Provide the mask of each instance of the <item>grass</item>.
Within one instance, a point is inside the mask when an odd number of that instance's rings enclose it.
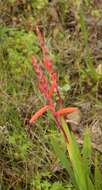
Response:
[[[29,120],[34,111],[38,110],[43,102],[42,96],[38,94],[36,78],[32,69],[31,60],[32,55],[35,54],[40,58],[41,57],[35,33],[33,32],[36,18],[40,18],[43,24],[42,29],[46,38],[46,42],[52,54],[55,63],[54,68],[58,71],[59,81],[59,86],[64,102],[64,106],[70,106],[68,105],[78,106],[83,114],[81,124],[82,129],[88,126],[90,129],[95,120],[99,123],[100,129],[102,126],[102,121],[101,114],[102,116],[101,90],[102,78],[96,68],[100,65],[100,61],[95,62],[95,56],[92,48],[90,54],[90,45],[88,40],[91,35],[88,30],[87,24],[85,21],[87,10],[87,6],[89,6],[90,12],[96,10],[96,6],[89,5],[92,1],[85,1],[85,8],[81,7],[79,15],[79,9],[75,9],[75,2],[69,2],[68,6],[65,10],[63,2],[56,3],[55,9],[59,13],[59,23],[61,24],[61,28],[56,24],[58,28],[57,32],[52,19],[50,22],[47,15],[46,15],[48,7],[45,1],[45,5],[32,0],[30,4],[29,2],[17,5],[16,1],[0,2],[3,12],[0,29],[0,55],[1,59],[0,64],[0,151],[0,169],[1,173],[0,178],[0,188],[4,190],[12,189],[19,190],[23,189],[48,190],[69,190],[76,189],[72,183],[72,179],[68,176],[64,168],[71,171],[69,163],[64,156],[64,153],[60,160],[64,164],[62,168],[59,161],[55,155],[49,138],[54,134],[56,135],[55,125],[51,117],[50,113],[46,114],[42,118],[29,128]],[[95,163],[96,168],[95,173],[96,178],[95,185],[97,190],[100,183],[100,174],[97,168],[97,157]],[[60,146],[64,148],[64,152],[66,152],[66,148],[62,139],[61,145]],[[48,117],[50,121],[50,123],[43,121]],[[62,155],[61,150],[63,150],[59,148],[57,153]],[[84,157],[88,163],[91,158]],[[83,148],[84,155],[89,154]],[[67,24],[67,18],[72,18],[72,22],[70,19]],[[13,11],[9,11],[13,8]],[[71,26],[73,30],[70,30]]]

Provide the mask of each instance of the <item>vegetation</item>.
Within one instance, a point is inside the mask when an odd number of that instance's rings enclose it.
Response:
[[[66,0],[54,0],[50,1],[44,0],[22,0],[18,1],[14,0],[5,0],[0,2],[0,65],[0,154],[0,189],[5,190],[33,190],[97,190],[102,190],[102,168],[101,164],[102,136],[101,130],[102,124],[102,61],[101,48],[102,37],[101,32],[102,26],[100,21],[102,17],[102,13],[101,9],[102,5],[101,1],[98,2],[89,0],[78,1]],[[56,111],[61,120],[62,133],[57,129],[53,116],[49,110],[32,124],[30,122],[31,117],[42,107],[48,103],[46,99],[38,88],[38,82],[32,64],[32,56],[35,55],[50,85],[53,83],[48,72],[41,63],[42,55],[35,29],[38,24],[45,41],[45,44],[48,50],[50,59],[53,60],[53,69],[57,75],[57,87],[62,99],[63,103],[63,107],[77,107],[81,114],[80,122],[74,114],[64,114],[63,117]],[[54,106],[59,109],[57,104],[59,96],[54,93],[56,88],[55,85],[50,94],[54,99]],[[63,136],[63,129],[67,137]],[[79,112],[77,114],[79,118]]]

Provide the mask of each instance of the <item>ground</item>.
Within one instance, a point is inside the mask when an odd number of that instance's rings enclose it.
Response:
[[[40,61],[41,59],[41,53],[35,32],[35,26],[37,22],[39,22],[41,30],[45,37],[47,46],[54,63],[54,67],[58,75],[58,86],[62,97],[64,106],[74,106],[78,107],[81,115],[71,116],[72,124],[69,120],[71,127],[74,120],[78,123],[76,126],[79,130],[80,136],[78,140],[82,142],[84,129],[88,127],[91,132],[93,150],[102,153],[102,97],[102,32],[102,2],[98,0],[90,1],[87,0],[80,3],[80,1],[63,0],[55,1],[27,0],[6,0],[0,2],[0,55],[1,59],[0,64],[0,151],[0,168],[1,174],[0,179],[1,189],[32,189],[37,190],[72,189],[74,188],[71,183],[66,171],[61,166],[52,149],[50,141],[50,134],[55,131],[55,125],[51,117],[50,113],[46,114],[41,118],[29,129],[29,122],[31,115],[43,105],[43,99],[37,88],[37,84],[36,77],[31,64],[32,55],[37,55]]]

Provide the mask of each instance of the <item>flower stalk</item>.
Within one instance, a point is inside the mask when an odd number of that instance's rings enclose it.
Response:
[[[50,81],[48,80],[46,75],[44,73],[42,69],[41,65],[39,65],[35,56],[32,57],[32,62],[36,75],[38,82],[39,89],[41,93],[43,95],[47,102],[47,105],[43,105],[45,106],[43,107],[34,114],[30,120],[30,124],[33,123],[41,116],[47,111],[48,111],[49,109],[52,114],[55,121],[57,127],[63,134],[66,141],[68,142],[68,139],[66,133],[61,124],[61,122],[60,118],[66,114],[77,111],[78,109],[74,107],[63,108],[62,103],[62,99],[59,92],[57,84],[57,74],[53,69],[53,62],[49,55],[49,52],[45,44],[45,42],[43,36],[40,31],[38,26],[36,26],[36,33],[39,41],[40,47],[42,51],[43,56],[43,60],[42,63],[45,69],[48,73],[50,78]],[[54,92],[58,98],[59,111],[58,109],[56,112],[56,110],[55,102],[53,96]]]

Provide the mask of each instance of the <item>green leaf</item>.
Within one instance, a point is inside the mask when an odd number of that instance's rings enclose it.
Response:
[[[53,148],[56,155],[59,159],[61,162],[61,163],[66,170],[67,170],[68,174],[69,174],[74,186],[76,186],[76,184],[73,171],[72,168],[71,163],[67,156],[65,152],[65,147],[63,146],[61,146],[61,139],[59,143],[59,141],[58,136],[54,136],[56,135],[52,136],[51,137],[51,143]]]
[[[83,163],[85,170],[84,169],[86,175],[87,173],[89,176],[90,173],[90,169],[91,155],[91,143],[90,134],[88,129],[86,129],[84,135],[84,141],[82,153],[83,155]]]
[[[66,154],[65,153],[65,149],[61,146],[61,142],[60,144],[58,138],[59,137],[53,136],[51,138],[51,143],[53,147],[54,151],[55,152],[57,156],[60,160],[64,168],[67,168],[65,169],[69,172],[67,173],[72,173],[71,165],[68,159]]]
[[[84,141],[82,153],[83,157],[83,163],[84,171],[86,179],[87,185],[87,189],[91,190],[89,189],[91,188],[92,190],[93,186],[93,185],[89,177],[90,175],[90,170],[91,156],[91,141],[89,129],[86,129],[84,135]]]
[[[62,126],[66,134],[69,141],[69,143],[67,143],[67,147],[69,155],[72,165],[72,167],[74,172],[76,183],[79,189],[80,190],[88,190],[88,188],[89,186],[91,190],[94,190],[94,187],[88,175],[87,178],[89,180],[86,180],[86,175],[84,171],[85,168],[84,167],[83,162],[79,148],[75,138],[73,134],[70,132],[68,127],[63,118],[62,119]]]
[[[95,186],[96,190],[102,190],[102,174],[100,172],[98,165],[98,159],[96,154],[95,163]]]

